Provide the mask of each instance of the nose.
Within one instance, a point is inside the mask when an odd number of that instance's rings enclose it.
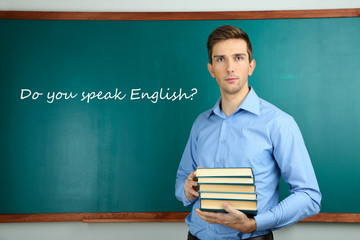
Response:
[[[234,71],[234,67],[233,69],[234,65],[233,61],[229,60],[227,63],[227,72],[231,73]]]

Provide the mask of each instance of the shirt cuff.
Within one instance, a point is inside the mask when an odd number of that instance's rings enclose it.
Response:
[[[274,214],[270,211],[265,211],[267,212],[264,212],[255,216],[254,218],[256,222],[256,231],[261,231],[270,230],[274,228],[275,224],[275,218]]]
[[[185,194],[185,191],[182,191],[182,195],[183,203],[185,207],[188,206],[192,205],[196,200],[196,197],[194,200],[190,201],[188,200]]]

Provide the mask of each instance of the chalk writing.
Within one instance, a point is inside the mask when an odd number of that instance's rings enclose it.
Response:
[[[86,98],[86,102],[89,103],[92,99],[96,98],[99,100],[106,100],[110,99],[119,100],[123,100],[126,96],[126,94],[121,95],[122,93],[122,91],[118,91],[117,87],[113,95],[112,94],[111,92],[106,92],[104,95],[102,91],[97,92],[85,93],[87,92],[82,92],[82,97],[81,101],[84,101]]]
[[[75,98],[78,94],[73,95],[73,93],[72,92],[68,93],[59,92],[55,93],[57,92],[48,92],[47,97],[47,102],[49,103],[53,103],[54,99],[59,100],[63,97],[67,100],[71,98]]]
[[[22,88],[21,93],[20,99],[25,99],[31,96],[32,99],[35,100],[39,98],[39,96],[43,95],[43,93],[35,92],[32,94],[32,91],[28,89],[23,89]]]
[[[194,95],[197,93],[197,89],[195,88],[192,89],[193,93],[189,94],[185,92],[184,93],[181,87],[178,92],[175,91],[171,93],[169,87],[165,92],[162,87],[159,91],[152,92],[154,93],[145,92],[140,88],[136,89],[132,89],[131,91],[131,95],[130,100],[148,99],[149,100],[153,103],[157,103],[159,99],[164,100],[170,100],[172,101],[186,99],[190,99],[192,100]]]
[[[33,91],[29,89],[21,89],[20,96],[21,100],[26,100],[40,101],[41,99],[45,99],[47,103],[51,104],[57,101],[62,100],[68,100],[77,99],[81,101],[81,102],[90,103],[94,101],[105,100],[121,101],[125,100],[136,101],[149,101],[154,104],[160,101],[170,101],[193,100],[198,91],[196,88],[192,88],[190,92],[186,91],[181,88],[177,90],[173,90],[169,88],[161,88],[155,91],[147,91],[141,88],[133,88],[127,93],[124,91],[120,91],[117,87],[112,91],[94,91],[88,92],[84,91],[80,93],[82,94],[72,92],[56,91],[50,91],[46,93],[41,92],[37,91]]]

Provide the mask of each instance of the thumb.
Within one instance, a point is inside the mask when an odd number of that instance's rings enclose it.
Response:
[[[235,215],[238,215],[242,213],[242,212],[232,207],[229,203],[225,202],[223,204],[224,209],[230,214],[233,215],[237,216]]]

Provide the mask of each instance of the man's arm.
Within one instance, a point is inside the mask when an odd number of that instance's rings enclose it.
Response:
[[[283,178],[290,186],[290,195],[276,206],[267,211],[260,213],[254,217],[255,221],[251,222],[252,218],[247,218],[247,216],[239,211],[229,208],[225,209],[229,214],[219,213],[208,213],[197,209],[197,213],[200,218],[209,223],[217,223],[225,225],[239,231],[246,233],[251,233],[255,224],[256,231],[260,231],[272,229],[273,230],[290,225],[304,218],[317,214],[320,210],[321,195],[313,168],[300,131],[292,117],[291,119],[281,123],[274,140],[274,156],[280,168]]]
[[[195,176],[195,171],[197,166],[195,161],[196,155],[196,147],[195,126],[195,122],[190,133],[190,136],[187,143],[181,160],[179,166],[177,173],[175,189],[175,194],[178,200],[183,202],[184,206],[188,206],[192,204],[198,197],[197,182]]]
[[[284,181],[288,183],[290,187],[290,195],[277,205],[268,211],[259,213],[255,218],[257,226],[257,231],[272,229],[276,229],[287,226],[307,217],[317,214],[320,210],[321,195],[313,167],[299,128],[293,118],[287,117],[278,122],[278,128],[273,140],[273,155],[280,169]]]

